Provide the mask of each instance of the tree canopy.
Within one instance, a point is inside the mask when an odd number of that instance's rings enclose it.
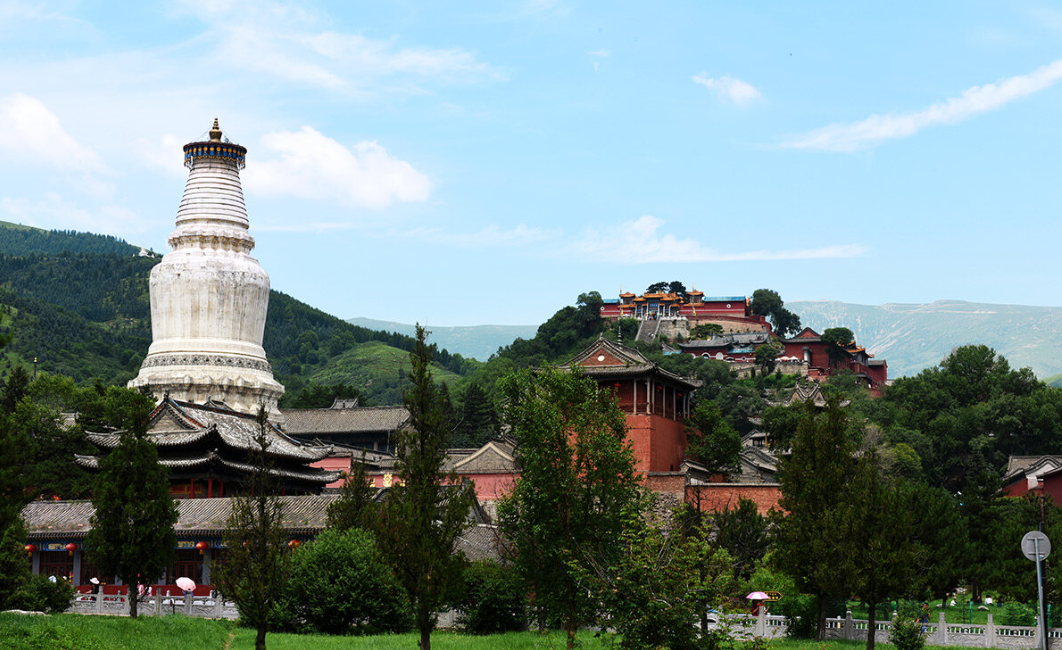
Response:
[[[784,302],[776,291],[768,289],[757,289],[753,294],[750,306],[751,313],[767,317],[770,321],[774,331],[779,337],[785,337],[800,331],[801,325],[799,316],[784,307]]]

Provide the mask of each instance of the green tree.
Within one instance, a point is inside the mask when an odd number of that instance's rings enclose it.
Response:
[[[111,424],[122,431],[119,445],[102,459],[93,492],[94,513],[89,521],[91,526],[85,545],[89,558],[103,574],[118,576],[124,583],[130,585],[130,616],[136,619],[138,606],[137,585],[148,582],[160,576],[173,559],[176,537],[173,527],[177,520],[177,509],[169,491],[168,470],[159,464],[156,446],[146,435],[147,418],[154,407],[153,401],[137,392],[122,388],[112,387],[106,391],[106,412]]]
[[[724,418],[716,402],[709,400],[701,400],[696,403],[690,414],[686,429],[688,445],[686,455],[703,464],[710,474],[721,474],[725,476],[740,469],[741,436]]]
[[[376,510],[375,496],[376,490],[369,481],[365,468],[364,457],[360,460],[352,459],[350,470],[343,475],[344,481],[339,493],[339,498],[327,507],[327,527],[343,531],[359,528],[372,528],[375,522]]]
[[[781,495],[779,502],[780,510],[773,515],[775,527],[775,551],[772,558],[778,568],[793,576],[800,591],[815,596],[818,602],[816,638],[824,638],[827,598],[845,596],[848,584],[843,573],[837,570],[847,559],[841,533],[834,525],[837,511],[843,504],[844,489],[852,474],[852,455],[854,450],[847,435],[847,419],[837,397],[831,397],[820,414],[812,404],[807,404],[789,457],[780,462],[779,480]]]
[[[312,382],[299,391],[296,397],[286,404],[287,408],[296,409],[329,408],[335,403],[336,399],[353,400],[358,400],[359,406],[368,406],[367,402],[363,399],[359,390],[350,384],[339,384],[323,385]]]
[[[766,408],[762,415],[762,423],[767,436],[768,446],[777,451],[788,449],[797,432],[802,416],[802,410],[800,406],[792,406],[777,405]]]
[[[696,326],[691,330],[690,335],[691,340],[705,340],[724,335],[723,327],[717,323],[704,323]]]
[[[713,646],[709,640],[715,632],[691,624],[710,606],[719,602],[733,585],[730,555],[711,541],[703,529],[696,527],[686,530],[681,527],[666,527],[646,521],[638,511],[631,513],[615,545],[619,548],[618,557],[605,562],[603,558],[590,557],[583,579],[598,595],[603,605],[599,623],[603,629],[611,628],[621,635],[620,647],[633,650],[653,650],[660,648],[691,650]]]
[[[759,289],[754,291],[750,307],[752,313],[767,317],[770,321],[776,335],[783,338],[800,331],[801,325],[799,316],[790,311],[784,307],[784,302],[776,291],[765,289]]]
[[[479,447],[486,443],[497,432],[496,415],[489,396],[477,382],[474,381],[467,386],[462,402],[460,421],[455,434],[455,446],[464,447]]]
[[[288,574],[287,556],[289,552],[283,520],[283,504],[279,498],[276,478],[269,453],[270,439],[268,431],[269,423],[263,406],[256,417],[257,428],[249,458],[253,469],[243,482],[241,493],[232,499],[231,511],[223,537],[226,550],[225,561],[218,572],[222,591],[237,604],[242,621],[256,629],[255,650],[265,650],[271,614],[280,599]]]
[[[758,564],[766,554],[770,543],[767,517],[761,515],[755,502],[746,498],[740,498],[736,508],[732,509],[728,506],[714,516],[717,545],[729,553],[733,561],[733,571],[735,576],[743,580],[749,579]]]
[[[521,473],[512,491],[498,507],[502,530],[518,552],[514,563],[533,592],[541,626],[547,618],[561,621],[567,634],[567,648],[573,648],[577,626],[593,619],[597,604],[580,584],[578,568],[592,558],[603,564],[616,556],[616,541],[623,529],[626,515],[641,498],[631,449],[625,439],[626,421],[613,396],[584,375],[549,368],[540,372],[520,371],[506,376],[499,384],[507,406],[506,419],[517,441],[516,456]]]
[[[854,342],[854,335],[850,329],[843,327],[827,328],[820,336],[820,339],[827,344],[826,348],[828,357],[832,366],[840,364],[847,358],[846,348]]]
[[[777,364],[777,360],[779,356],[779,350],[775,346],[766,344],[756,347],[755,352],[755,364],[760,368],[763,375],[768,375],[773,372]]]
[[[383,561],[372,533],[359,529],[343,530],[326,530],[313,541],[299,548],[291,555],[289,573],[277,611],[284,627],[301,631],[310,630],[327,634],[344,634],[354,631],[366,633],[399,632],[407,630],[411,622],[408,598],[388,566]]]
[[[412,366],[403,401],[410,414],[410,427],[396,431],[396,482],[388,493],[379,524],[380,545],[397,578],[408,594],[413,609],[415,625],[420,634],[420,650],[430,650],[430,634],[436,623],[436,612],[458,581],[463,563],[461,556],[454,553],[457,537],[465,527],[474,498],[473,485],[468,482],[462,482],[456,473],[444,471],[451,433],[446,424],[438,390],[431,373],[431,349],[426,343],[427,330],[417,324],[415,349],[409,354]]]
[[[7,413],[14,413],[19,402],[26,393],[28,387],[31,382],[29,375],[21,365],[18,365],[13,368],[6,381],[4,386],[2,398],[0,398],[0,410]]]
[[[844,575],[848,583],[848,592],[859,598],[868,608],[868,630],[876,630],[877,605],[890,598],[901,596],[914,590],[919,581],[929,553],[918,538],[920,514],[912,509],[913,499],[912,489],[900,481],[883,476],[877,464],[876,454],[872,450],[856,461],[849,480],[844,487],[843,502],[828,519],[837,533],[835,540],[846,551],[841,554],[842,563],[833,570]],[[876,634],[868,634],[866,650],[874,650]]]

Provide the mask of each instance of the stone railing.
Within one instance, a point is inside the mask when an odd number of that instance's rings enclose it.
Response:
[[[189,595],[175,596],[166,596],[157,594],[153,596],[142,597],[138,605],[138,615],[157,616],[177,613],[193,617],[235,619],[239,617],[235,603],[219,598]],[[68,612],[83,614],[128,615],[130,608],[127,595],[79,594],[72,601]]]
[[[942,611],[937,622],[924,624],[927,646],[956,646],[1030,650],[1041,647],[1040,626],[1006,626],[994,624],[992,612],[988,612],[986,624],[948,624]],[[745,616],[731,617],[732,628],[739,636],[756,636],[772,639],[784,636],[787,628],[785,616],[762,615],[757,617]],[[853,619],[850,613],[844,618],[827,618],[825,639],[839,640],[866,641],[869,633],[869,621]],[[875,642],[888,643],[892,625],[892,620],[875,621]],[[1062,628],[1049,628],[1047,632],[1048,648],[1062,649]]]

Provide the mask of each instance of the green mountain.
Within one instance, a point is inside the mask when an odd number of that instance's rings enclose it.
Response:
[[[538,325],[518,325],[514,326],[492,325],[466,326],[432,326],[427,326],[431,333],[430,340],[440,347],[465,357],[486,361],[501,348],[509,345],[517,338],[531,339],[538,329]],[[416,325],[358,317],[349,319],[348,323],[374,330],[395,332],[412,336]]]
[[[803,324],[819,331],[831,327],[845,326],[852,330],[858,342],[878,357],[887,359],[890,377],[912,375],[937,364],[956,347],[968,344],[984,344],[1006,357],[1012,368],[1030,367],[1040,379],[1062,374],[1062,308],[988,304],[957,301],[939,301],[928,304],[889,304],[877,306],[852,304],[833,301],[795,301],[786,303],[786,307],[798,314]]]
[[[140,249],[112,236],[83,233],[72,231],[48,231],[0,220],[0,255],[28,256],[37,254],[44,255],[57,255],[62,253],[89,254],[103,254],[110,253],[120,255],[139,253]]]
[[[0,336],[10,334],[12,339],[0,357],[0,379],[14,365],[31,366],[36,358],[38,370],[68,375],[80,382],[96,380],[120,384],[134,377],[151,341],[148,279],[158,255],[140,255],[140,249],[113,238],[81,233],[49,232],[0,222],[0,270]],[[278,379],[292,396],[309,382],[352,383],[372,404],[400,403],[399,373],[389,364],[368,364],[363,368],[352,362],[359,347],[372,344],[366,355],[380,355],[382,347],[390,351],[383,356],[402,357],[413,347],[413,338],[402,334],[381,332],[352,325],[275,290],[271,294],[263,344]],[[451,380],[474,371],[479,362],[439,349],[435,356],[439,377]]]

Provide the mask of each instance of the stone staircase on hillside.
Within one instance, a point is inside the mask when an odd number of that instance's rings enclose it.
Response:
[[[654,341],[659,330],[660,322],[659,320],[644,320],[640,323],[636,339],[636,341],[641,341],[650,343]]]

